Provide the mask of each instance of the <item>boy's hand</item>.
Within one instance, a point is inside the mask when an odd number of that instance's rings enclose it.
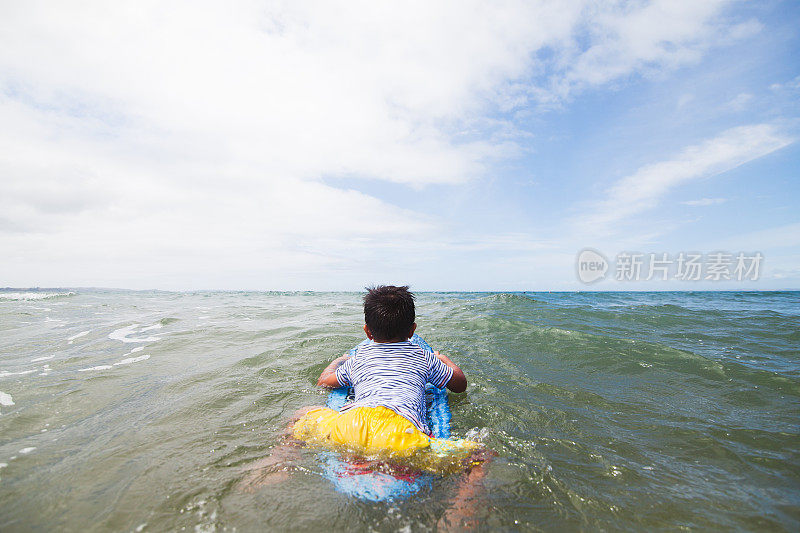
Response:
[[[317,384],[318,386],[339,387],[340,385],[336,376],[336,369],[346,360],[351,356],[347,353],[335,359],[324,369],[319,378]]]

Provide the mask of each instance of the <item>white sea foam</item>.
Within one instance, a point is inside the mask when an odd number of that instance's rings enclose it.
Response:
[[[143,350],[145,348],[142,346],[136,346],[138,347],[134,347],[130,352],[131,353],[135,353]]]
[[[150,358],[150,354],[146,354],[136,357],[126,358],[119,361],[113,364],[114,366],[125,365],[137,362],[146,360]]]
[[[0,300],[10,300],[14,301],[29,300],[41,300],[65,296],[71,296],[77,294],[73,292],[48,292],[26,291],[20,292],[0,292]]]
[[[3,462],[1,463],[0,464],[0,469],[3,468],[7,467],[8,465],[7,463]]]
[[[67,338],[67,340],[71,342],[78,338],[85,336],[91,332],[91,330],[87,330],[82,332],[81,332]]]
[[[30,369],[32,370],[27,370],[23,371],[15,372],[4,371],[0,372],[0,378],[17,375],[24,375],[36,372],[36,369]]]
[[[164,326],[160,323],[157,323],[150,326],[145,327],[140,330],[139,333],[141,333],[152,330],[160,329]]]
[[[51,355],[32,359],[31,362],[38,362],[42,361],[49,360],[55,357],[55,354],[51,354]]]
[[[28,454],[35,450],[37,448],[35,447],[27,447],[22,449],[17,453],[24,454]]]
[[[15,405],[12,396],[9,394],[4,392],[0,392],[0,405],[5,406],[11,406]]]
[[[96,366],[82,369],[78,369],[79,372],[95,371],[111,369],[113,367],[110,365],[100,365]]]
[[[155,342],[161,339],[158,337],[130,338],[129,335],[135,334],[140,325],[138,324],[132,324],[132,325],[117,329],[108,335],[108,338],[114,340],[118,340],[124,343]]]
[[[113,332],[108,335],[108,338],[115,340],[120,340],[124,342],[127,335],[133,334],[140,325],[135,323],[128,326],[114,330]]]

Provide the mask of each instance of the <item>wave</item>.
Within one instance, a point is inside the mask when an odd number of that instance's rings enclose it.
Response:
[[[535,298],[528,293],[510,292],[502,292],[500,293],[490,293],[484,298],[488,301],[507,302],[524,302],[545,303],[547,302]]]
[[[34,301],[50,299],[73,296],[78,294],[72,291],[62,292],[26,291],[4,292],[0,291],[0,301],[6,300],[7,301]]]

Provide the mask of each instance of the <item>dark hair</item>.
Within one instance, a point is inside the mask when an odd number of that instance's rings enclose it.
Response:
[[[366,287],[367,293],[364,297],[364,309],[365,321],[375,341],[382,342],[403,341],[407,340],[415,319],[414,295],[409,290],[408,286],[379,286],[375,287]]]

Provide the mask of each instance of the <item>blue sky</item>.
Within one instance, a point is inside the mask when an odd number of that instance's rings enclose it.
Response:
[[[419,290],[800,289],[800,142],[800,6],[795,2],[674,2],[564,2],[536,5],[522,2],[417,4],[241,2],[230,8],[211,2],[175,3],[168,10],[156,3],[88,4],[79,11],[44,2],[0,7],[8,23],[0,39],[0,189],[0,246],[8,252],[0,268],[0,286],[100,286],[172,289],[282,289],[353,290],[372,283],[406,283]],[[618,253],[761,252],[765,258],[759,280],[744,282],[614,281],[583,285],[574,274],[577,253],[588,246],[613,259]]]

